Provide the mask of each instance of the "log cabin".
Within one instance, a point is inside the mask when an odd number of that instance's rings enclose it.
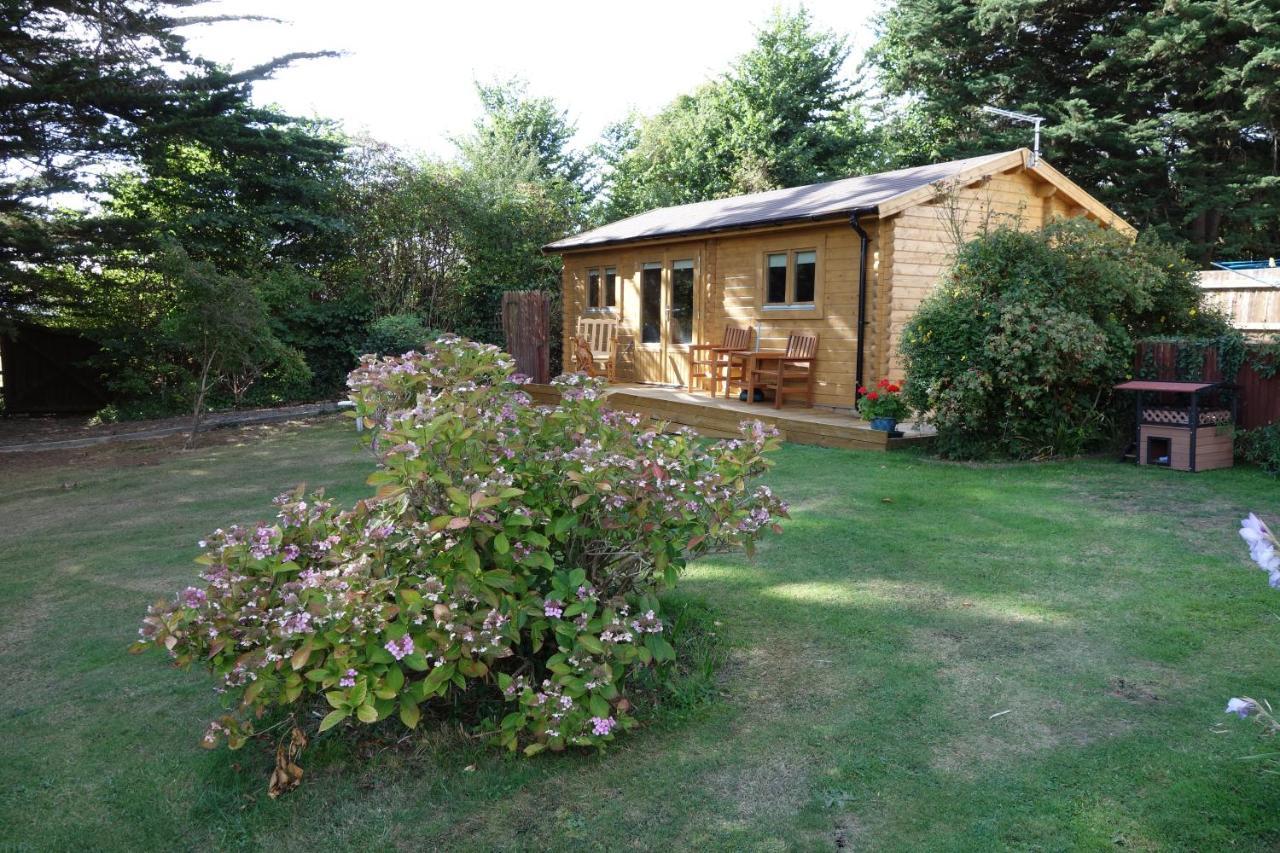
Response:
[[[1035,229],[1055,217],[1082,216],[1132,235],[1133,227],[1027,148],[1007,152],[815,184],[653,210],[549,243],[542,251],[563,256],[563,331],[566,353],[580,317],[617,319],[618,380],[673,385],[687,385],[688,346],[695,343],[719,343],[727,326],[752,327],[756,349],[781,349],[791,333],[818,335],[815,405],[844,411],[854,406],[856,388],[881,378],[902,379],[898,345],[904,325],[942,279],[956,248],[982,229],[1002,224]]]

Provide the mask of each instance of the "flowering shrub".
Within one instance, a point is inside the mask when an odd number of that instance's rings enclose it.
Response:
[[[357,427],[378,463],[368,482],[377,490],[347,510],[300,489],[277,498],[277,520],[216,531],[203,544],[201,583],[149,608],[137,647],[162,646],[182,668],[198,662],[214,674],[233,711],[210,725],[203,744],[240,746],[269,708],[309,709],[320,696],[325,704],[319,730],[398,718],[407,728],[418,726],[423,704],[466,690],[490,691],[506,705],[506,715],[488,721],[485,730],[505,747],[531,753],[573,745],[600,745],[635,724],[625,690],[629,671],[675,657],[655,592],[674,584],[687,560],[713,549],[751,546],[787,509],[765,486],[750,487],[777,440],[757,422],[743,423],[743,438],[709,444],[684,431],[668,435],[643,425],[639,417],[605,408],[600,383],[575,374],[557,379],[563,400],[557,407],[533,407],[507,357],[495,348],[445,336],[419,354],[363,359],[348,381]]]
[[[1265,523],[1251,512],[1241,523],[1240,534],[1249,546],[1252,559],[1269,576],[1269,586],[1274,589],[1280,588],[1280,543]],[[1235,714],[1243,719],[1252,716],[1272,734],[1280,732],[1280,723],[1274,715],[1271,706],[1264,700],[1260,702],[1248,697],[1237,697],[1229,700],[1225,712]]]
[[[878,418],[890,418],[894,420],[902,420],[910,414],[910,408],[900,395],[901,387],[883,378],[878,382],[875,390],[869,391],[864,387],[860,387],[856,390],[860,396],[858,411],[861,417],[867,420]]]

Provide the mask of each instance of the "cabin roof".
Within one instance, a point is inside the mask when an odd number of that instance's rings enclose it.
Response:
[[[542,251],[553,253],[666,237],[689,236],[736,229],[829,218],[856,213],[887,215],[924,200],[937,183],[971,178],[1027,164],[1027,149],[1016,150],[784,189],[655,209],[546,244]],[[1116,223],[1129,230],[1129,226],[1042,160],[1030,169],[1071,196],[1094,215]]]

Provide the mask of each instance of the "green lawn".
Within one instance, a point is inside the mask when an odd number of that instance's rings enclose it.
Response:
[[[1096,461],[1041,465],[959,466],[917,457],[786,447],[769,481],[794,505],[784,536],[769,538],[753,561],[730,554],[693,565],[682,588],[714,609],[728,653],[716,705],[639,730],[606,754],[511,759],[447,732],[432,732],[414,755],[384,751],[358,756],[323,739],[303,756],[307,776],[300,790],[275,802],[265,796],[266,757],[258,750],[205,752],[196,743],[219,705],[204,674],[171,670],[159,656],[125,654],[148,602],[181,588],[194,574],[195,540],[216,526],[270,517],[270,497],[300,480],[350,501],[363,493],[368,464],[346,427],[334,422],[240,446],[222,446],[140,467],[7,472],[0,505],[0,846],[59,849],[359,848],[558,849],[874,849],[879,850],[1274,849],[1280,842],[1275,776],[1242,756],[1279,748],[1221,713],[1231,695],[1280,698],[1280,597],[1251,566],[1234,528],[1247,510],[1280,515],[1280,486],[1251,469],[1186,475]]]

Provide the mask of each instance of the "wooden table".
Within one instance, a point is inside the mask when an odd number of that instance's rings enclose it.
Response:
[[[742,362],[743,378],[747,394],[747,403],[753,403],[755,390],[754,375],[758,365],[762,366],[770,362],[775,362],[786,357],[786,353],[782,351],[740,351],[727,353],[730,363],[736,360]],[[726,378],[726,399],[731,395],[731,385]]]

